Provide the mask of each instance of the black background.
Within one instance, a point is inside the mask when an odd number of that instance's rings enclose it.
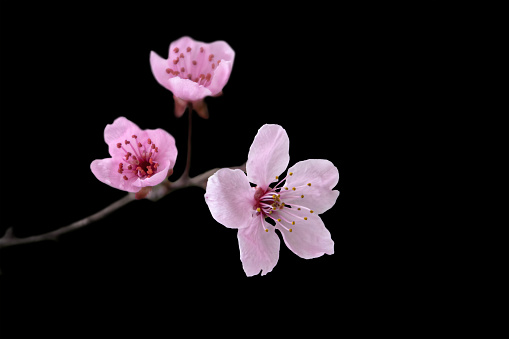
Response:
[[[211,168],[242,165],[256,132],[264,123],[282,124],[290,137],[290,165],[309,158],[329,159],[339,168],[341,194],[335,206],[321,216],[335,241],[335,254],[310,260],[299,259],[282,243],[278,264],[269,275],[246,278],[242,269],[235,230],[227,229],[212,219],[199,187],[174,192],[159,202],[137,201],[84,229],[62,236],[59,242],[45,242],[0,250],[0,334],[2,338],[251,337],[507,337],[507,139],[507,111],[483,111],[469,116],[470,97],[460,90],[473,77],[470,41],[479,37],[477,18],[439,10],[423,15],[421,9],[374,8],[318,8],[297,14],[262,7],[225,9],[223,4],[190,4],[171,3],[143,10],[137,6],[14,7],[1,4],[1,233],[11,226],[18,237],[48,232],[90,215],[126,194],[97,181],[89,169],[91,161],[109,156],[103,138],[104,126],[123,115],[143,128],[164,128],[176,138],[179,152],[172,181],[185,169],[187,118],[174,118],[172,94],[157,83],[150,72],[149,55],[151,49],[166,58],[169,44],[184,35],[203,41],[226,40],[236,52],[233,72],[221,98],[206,98],[211,119],[193,118],[192,177]],[[495,213],[505,211],[502,219]]]

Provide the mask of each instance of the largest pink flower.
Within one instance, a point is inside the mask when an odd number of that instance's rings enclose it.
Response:
[[[271,187],[271,183],[278,181],[281,173],[287,168],[289,161],[289,139],[286,132],[281,126],[267,124],[260,128],[249,150],[246,168],[247,176],[242,170],[221,169],[208,179],[205,198],[212,215],[217,221],[227,227],[238,229],[238,239],[242,264],[247,276],[257,275],[261,270],[263,276],[273,269],[278,261],[280,241],[274,230],[279,230],[288,248],[300,257],[308,259],[334,253],[334,243],[329,232],[318,215],[330,209],[335,203],[340,191],[333,190],[339,179],[338,170],[329,160],[313,159],[298,162],[288,170],[287,176]],[[274,226],[266,221],[271,219]],[[250,182],[258,186],[251,187]]]
[[[215,96],[220,95],[230,76],[233,64],[235,53],[231,47],[224,41],[218,41],[207,43],[196,41],[186,36],[170,43],[168,58],[164,59],[151,50],[150,57],[150,64],[154,76],[159,83],[174,94],[175,104],[175,113],[179,118],[184,112],[187,104],[191,103],[196,111],[203,117],[207,117],[206,107],[203,100],[206,96]]]

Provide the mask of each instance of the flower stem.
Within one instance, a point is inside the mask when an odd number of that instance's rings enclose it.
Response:
[[[184,171],[182,175],[182,177],[189,177],[189,174],[191,162],[191,145],[192,125],[192,103],[188,103],[188,112],[189,116],[188,125],[188,136],[187,153],[186,166]]]

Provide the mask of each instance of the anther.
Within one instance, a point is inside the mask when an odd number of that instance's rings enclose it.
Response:
[[[151,139],[149,138],[148,137],[147,143],[150,144],[152,143]]]
[[[177,58],[173,60],[173,64],[177,64],[179,60],[178,56]]]
[[[261,212],[261,209],[259,207],[255,210],[258,212]]]
[[[137,136],[136,135],[132,135],[132,138],[137,139]]]
[[[182,53],[180,53],[179,57],[182,58],[184,58],[184,54]]]
[[[191,80],[192,80],[191,77],[192,79],[192,74],[188,73],[190,74],[187,74],[187,77]]]
[[[132,165],[129,165],[128,168],[128,170],[132,170]]]
[[[309,186],[311,186],[311,183],[306,184]]]
[[[211,77],[211,74],[209,73],[207,73],[206,77],[205,77],[207,81],[210,81]]]
[[[291,189],[294,191],[297,189],[294,187]]]
[[[186,51],[189,52],[191,51],[191,47],[187,47]]]
[[[309,218],[305,217],[304,216],[304,220],[307,220]]]
[[[166,73],[170,74],[172,71],[170,68],[167,68],[166,71]]]
[[[292,229],[290,227],[289,232],[292,232]]]
[[[280,178],[277,176],[274,178],[277,180]]]
[[[153,162],[152,158],[149,158],[149,164],[152,165],[153,163]]]
[[[119,163],[119,168],[123,168],[123,163]]]
[[[284,187],[285,190],[288,190],[288,187]]]
[[[214,59],[214,54],[210,54],[209,57],[209,61],[212,61],[213,57]]]
[[[215,64],[213,62],[211,66],[213,70],[214,68],[215,70]]]
[[[137,146],[140,148],[142,147],[142,145],[139,141]]]
[[[180,52],[179,51],[179,48],[176,47],[172,50],[176,53]]]
[[[292,221],[292,225],[295,225],[295,221]]]
[[[265,232],[268,232],[268,229],[265,229]]]
[[[117,143],[117,148],[121,148],[122,146],[122,144],[121,143]]]
[[[293,174],[293,172],[290,172],[289,175],[292,176]]]
[[[204,48],[202,47],[200,47],[200,52],[204,52]]]
[[[181,67],[181,72],[185,72],[185,68],[183,67]]]
[[[123,177],[124,180],[128,180],[127,176],[125,174]]]
[[[118,171],[118,173],[122,174],[123,173],[123,169],[121,168],[119,168]]]
[[[125,139],[125,143],[126,145],[130,144],[130,141],[126,140]]]
[[[152,144],[151,148],[153,149],[157,149],[156,148],[155,144]]]
[[[155,152],[158,152],[158,147],[155,147]]]
[[[304,198],[304,195],[301,195],[301,198]]]
[[[312,210],[310,210],[310,213],[314,213],[314,211]]]
[[[281,219],[279,218],[276,220],[279,222],[281,222]]]
[[[197,61],[195,60],[193,60],[192,63],[193,65],[197,65]]]
[[[301,209],[302,208],[298,208],[296,209],[300,211]]]

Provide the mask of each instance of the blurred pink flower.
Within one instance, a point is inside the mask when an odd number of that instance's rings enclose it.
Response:
[[[100,181],[115,188],[130,192],[144,192],[143,198],[149,192],[149,188],[160,183],[171,175],[177,155],[177,149],[175,145],[175,139],[168,133],[162,129],[150,130],[142,130],[135,124],[124,117],[119,117],[113,123],[106,126],[104,133],[104,138],[109,148],[110,158],[93,161],[90,166],[93,173]]]
[[[214,219],[225,226],[238,229],[238,238],[242,265],[247,276],[257,275],[261,270],[263,276],[273,269],[278,261],[280,241],[274,230],[279,230],[287,247],[300,257],[308,259],[334,253],[334,243],[329,232],[318,215],[330,209],[335,203],[340,191],[333,190],[339,179],[338,169],[328,160],[312,159],[299,162],[290,168],[286,177],[270,188],[271,183],[279,180],[278,176],[287,168],[289,161],[289,140],[286,132],[281,126],[266,124],[260,128],[250,148],[246,168],[247,176],[242,170],[221,169],[208,179],[205,197],[206,202]],[[275,227],[268,223],[265,219],[272,219]],[[258,185],[251,188],[250,182]]]
[[[175,114],[178,118],[183,115],[188,103],[192,104],[197,113],[204,118],[208,117],[207,105],[202,100],[207,96],[216,96],[220,95],[230,76],[233,64],[235,53],[231,47],[224,41],[219,41],[208,43],[196,41],[189,37],[183,37],[171,43],[169,48],[168,59],[164,59],[151,50],[150,57],[150,64],[154,76],[159,83],[174,94],[175,104]]]

